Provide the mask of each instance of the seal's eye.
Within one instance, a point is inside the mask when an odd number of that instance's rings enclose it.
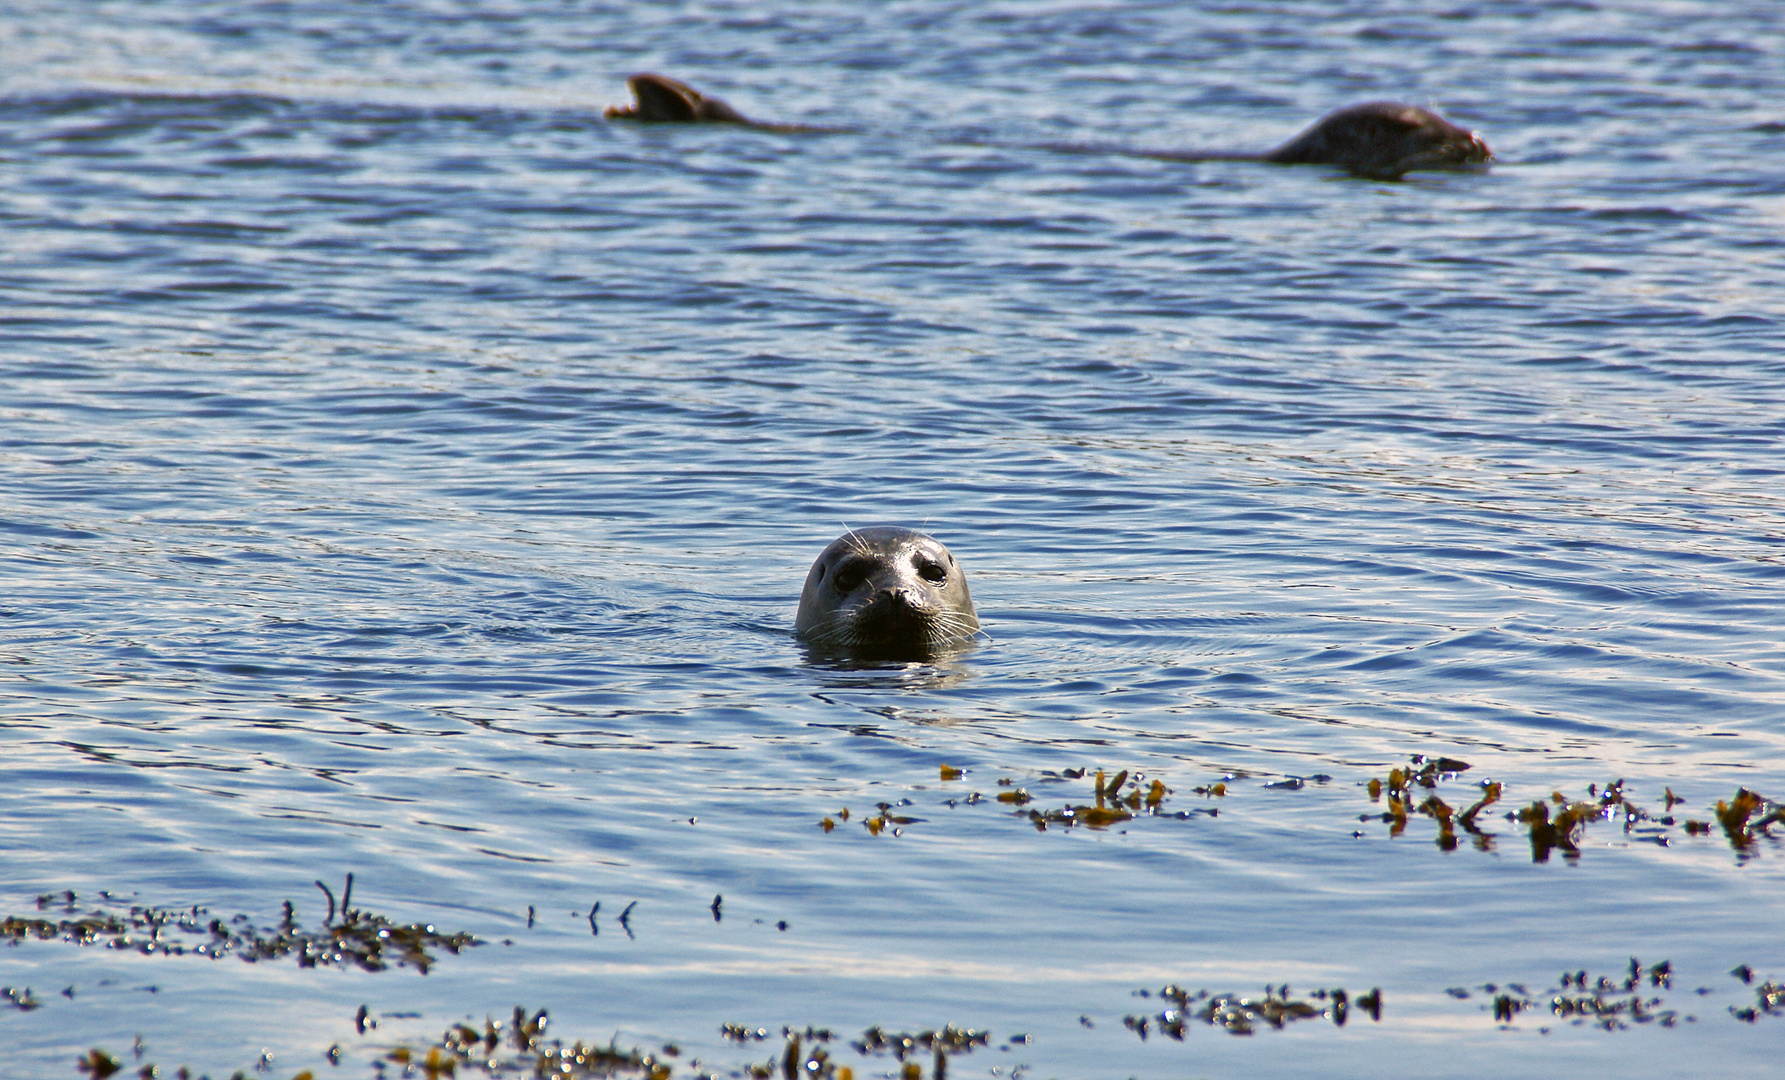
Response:
[[[832,579],[832,586],[839,594],[846,594],[855,590],[865,579],[865,574],[861,566],[855,563],[850,563],[838,567]]]
[[[927,558],[920,561],[917,567],[919,575],[932,584],[939,585],[947,581],[947,570],[938,562]]]

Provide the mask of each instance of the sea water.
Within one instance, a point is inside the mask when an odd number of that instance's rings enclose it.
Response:
[[[206,935],[167,931],[184,955],[29,936],[0,954],[7,1076],[71,1077],[92,1048],[162,1075],[389,1075],[453,1024],[549,1012],[548,1035],[662,1055],[680,1077],[781,1058],[784,1029],[822,1028],[856,1076],[894,1075],[900,1063],[847,1043],[951,1025],[991,1035],[948,1063],[951,1076],[1686,1076],[1765,1069],[1785,1040],[1755,988],[1785,975],[1785,849],[1715,812],[1741,789],[1785,799],[1785,243],[1785,39],[1770,9],[1719,4],[1060,4],[20,3],[0,16],[0,916],[59,921],[139,906],[321,930],[353,873],[352,908],[479,939],[427,971],[195,956]],[[923,527],[962,560],[986,634],[939,664],[848,666],[808,656],[790,630],[806,566],[848,526]],[[1329,109],[1371,98],[1416,102],[1481,131],[1498,156],[1490,172],[1362,182],[1322,168],[1154,161],[1118,150],[1269,149]],[[754,117],[849,129],[800,134],[603,122],[637,70],[680,76]],[[1168,983],[1192,995],[1287,996],[1320,1014],[1238,1036],[1193,1014],[1180,1042],[1160,1030]],[[1158,798],[1084,825],[1098,769]],[[1556,848],[1511,814],[1592,808]],[[1429,787],[1369,789],[1444,758]],[[1382,1003],[1332,1022],[1334,989]]]

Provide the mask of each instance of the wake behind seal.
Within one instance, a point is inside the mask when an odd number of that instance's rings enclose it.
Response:
[[[851,530],[828,545],[812,565],[803,587],[794,632],[816,650],[863,659],[909,660],[930,658],[968,640],[980,627],[963,571],[946,545],[924,533],[891,525]]]

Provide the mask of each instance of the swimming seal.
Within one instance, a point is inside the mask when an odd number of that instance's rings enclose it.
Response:
[[[1109,153],[1180,162],[1245,161],[1281,164],[1320,164],[1340,167],[1359,177],[1384,180],[1397,180],[1410,171],[1468,169],[1486,165],[1494,156],[1481,136],[1424,108],[1396,102],[1370,102],[1335,110],[1277,149],[1266,152],[1145,151],[1113,146],[1049,143],[1035,148],[1074,153]],[[748,119],[721,100],[704,95],[678,80],[643,72],[627,79],[636,103],[630,107],[610,106],[603,112],[606,118],[658,123],[732,123],[768,131],[838,133],[851,129],[759,122]],[[959,140],[968,144],[984,145],[976,140]]]
[[[1377,179],[1396,179],[1413,170],[1456,169],[1486,164],[1493,156],[1481,135],[1452,123],[1426,108],[1390,102],[1369,102],[1334,111],[1281,147],[1260,156],[1260,160],[1281,164],[1323,164],[1343,167],[1355,175]]]
[[[928,535],[901,527],[880,526],[851,530],[828,545],[813,563],[803,587],[795,625],[795,633],[816,649],[872,659],[925,659],[972,636],[980,627],[963,572],[946,546]]]
[[[604,118],[654,123],[728,123],[759,127],[721,99],[708,96],[677,80],[653,73],[640,73],[627,78],[627,84],[634,97],[634,105],[625,107],[611,105],[604,110]]]
[[[1264,153],[1150,152],[1139,155],[1160,160],[1194,162],[1217,161],[1250,161],[1292,165],[1316,164],[1340,167],[1359,177],[1393,181],[1414,170],[1457,170],[1484,166],[1494,156],[1481,136],[1422,107],[1392,102],[1370,102],[1335,110],[1277,149]]]

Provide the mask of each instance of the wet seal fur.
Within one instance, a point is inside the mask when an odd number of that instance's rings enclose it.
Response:
[[[947,547],[926,534],[893,525],[851,530],[828,545],[813,563],[803,587],[794,632],[816,650],[872,659],[926,659],[968,640],[980,627],[963,572]]]
[[[678,80],[655,73],[637,73],[626,80],[635,102],[629,106],[608,106],[603,113],[604,119],[656,124],[729,124],[772,133],[791,134],[841,134],[852,130],[845,128],[765,122],[749,119],[722,99],[705,94]]]
[[[1368,102],[1333,111],[1284,145],[1265,153],[1144,151],[1110,146],[1046,144],[1038,148],[1068,152],[1113,153],[1182,162],[1251,161],[1278,164],[1316,164],[1336,166],[1364,179],[1395,180],[1415,170],[1459,170],[1485,167],[1494,156],[1481,135],[1447,120],[1427,108],[1394,102]],[[639,73],[626,80],[636,102],[631,106],[608,106],[605,118],[653,123],[726,123],[779,132],[843,132],[849,130],[751,121],[722,100],[704,94],[675,79],[652,73]]]
[[[710,97],[677,80],[652,73],[640,73],[627,78],[627,85],[634,98],[633,106],[608,106],[603,113],[605,119],[631,120],[648,123],[729,123],[760,127],[720,99]]]
[[[1162,153],[1147,155],[1165,160],[1198,161],[1224,160],[1257,161],[1279,164],[1317,164],[1337,166],[1363,178],[1394,180],[1414,170],[1455,170],[1485,166],[1494,156],[1480,134],[1452,123],[1429,109],[1393,102],[1370,102],[1335,110],[1277,149],[1261,154],[1228,154]]]

